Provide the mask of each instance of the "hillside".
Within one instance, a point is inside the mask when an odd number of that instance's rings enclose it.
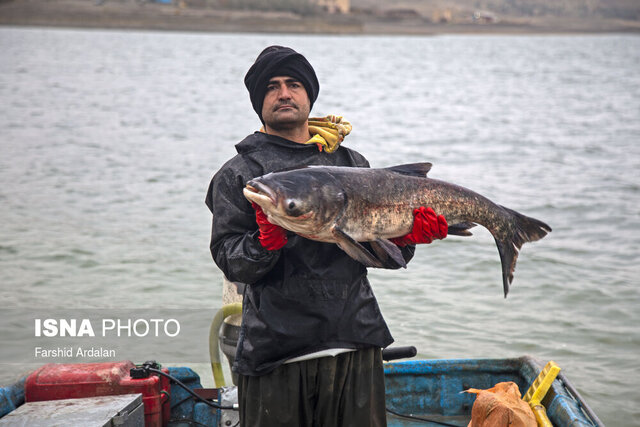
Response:
[[[414,10],[424,17],[429,17],[451,11],[454,17],[462,20],[475,12],[488,12],[507,19],[519,19],[549,17],[553,18],[620,19],[634,21],[640,20],[640,2],[636,0],[406,0],[382,2],[378,0],[351,0],[352,8],[363,10],[389,10],[398,9]]]
[[[429,34],[452,33],[550,33],[577,32],[640,32],[640,1],[636,0],[401,0],[397,1],[351,0],[351,13],[343,15],[326,13],[314,5],[314,0],[166,0],[165,4],[148,0],[0,0],[0,25],[49,26],[231,32],[265,32],[363,34]]]

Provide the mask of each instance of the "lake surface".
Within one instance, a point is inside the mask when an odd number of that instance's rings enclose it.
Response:
[[[210,214],[202,201],[212,174],[235,153],[234,144],[260,126],[241,79],[256,56],[268,44],[288,45],[305,54],[317,71],[322,88],[313,115],[340,114],[352,122],[354,130],[344,144],[363,153],[374,167],[425,161],[434,163],[430,176],[469,187],[499,203],[546,222],[554,229],[544,240],[523,246],[509,298],[503,299],[499,257],[491,234],[478,226],[472,238],[453,237],[420,247],[406,271],[370,271],[371,283],[397,344],[417,346],[421,358],[511,357],[525,354],[557,362],[607,426],[639,425],[640,288],[640,37],[631,35],[376,37],[340,36],[240,35],[5,28],[0,28],[0,291],[3,303],[30,321],[13,321],[3,309],[3,337],[28,343],[33,339],[33,317],[55,308],[73,317],[76,310],[173,308],[214,311],[221,306],[222,276],[209,255]],[[16,376],[16,360],[0,360],[0,379]],[[180,360],[180,352],[167,347],[164,359]]]

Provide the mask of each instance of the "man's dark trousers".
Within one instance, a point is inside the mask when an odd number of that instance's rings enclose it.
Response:
[[[270,373],[262,376],[239,376],[240,421],[243,427],[386,427],[384,380],[381,350],[376,347],[351,352],[282,365]]]

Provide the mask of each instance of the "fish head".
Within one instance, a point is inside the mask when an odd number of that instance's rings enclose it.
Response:
[[[243,191],[244,196],[250,201],[259,205],[267,216],[270,222],[302,235],[320,240],[319,236],[325,234],[342,211],[345,204],[345,195],[334,178],[328,173],[310,168],[305,168],[297,170],[271,173],[248,181]]]

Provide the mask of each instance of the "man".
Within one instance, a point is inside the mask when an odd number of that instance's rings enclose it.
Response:
[[[302,55],[287,47],[271,46],[261,52],[244,79],[254,109],[264,125],[262,131],[249,135],[235,147],[238,154],[221,167],[212,179],[206,201],[213,215],[211,250],[214,260],[229,280],[246,284],[243,299],[243,318],[233,370],[239,374],[240,418],[243,426],[386,426],[384,386],[381,350],[393,341],[368,282],[366,268],[334,245],[306,239],[270,223],[258,205],[252,205],[244,198],[242,190],[249,179],[277,170],[310,165],[369,167],[367,160],[356,151],[334,144],[323,144],[324,139],[310,136],[309,113],[318,95],[319,85],[314,69]],[[429,209],[416,209],[412,234],[395,239],[407,261],[412,258],[416,243],[429,243],[432,239],[445,237],[447,232],[446,220]],[[348,133],[340,120],[334,118],[335,124],[328,128]]]

